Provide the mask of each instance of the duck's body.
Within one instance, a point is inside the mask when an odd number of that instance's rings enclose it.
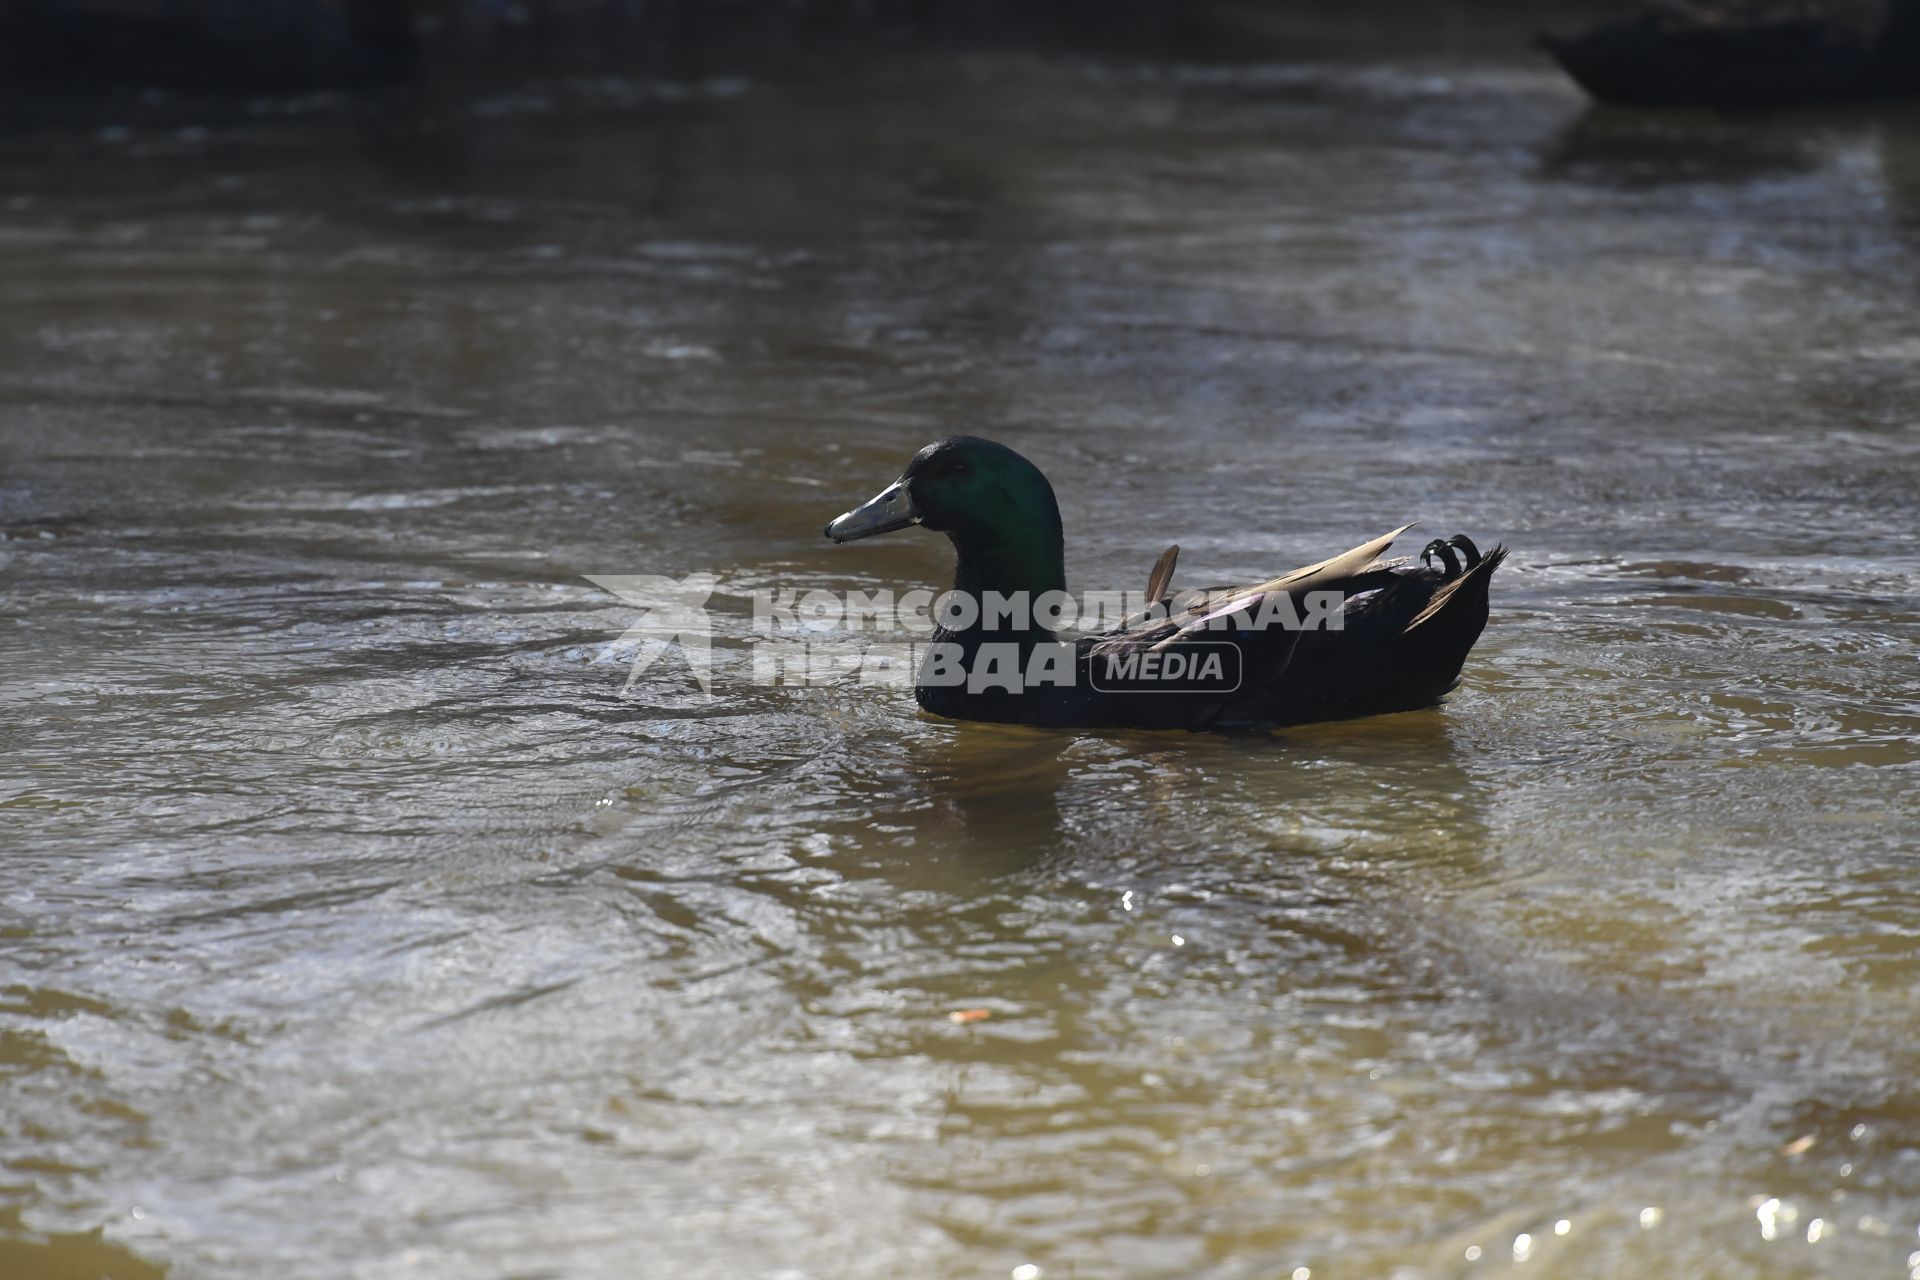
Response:
[[[1430,706],[1450,690],[1488,618],[1487,583],[1506,552],[1498,547],[1483,558],[1465,538],[1430,545],[1421,562],[1379,559],[1402,528],[1332,559],[1250,586],[1172,594],[1168,589],[1177,547],[1161,558],[1148,587],[1148,610],[1101,634],[1066,638],[1033,616],[1009,621],[985,609],[937,629],[915,688],[920,707],[942,717],[1062,727],[1233,728],[1339,719]],[[1037,600],[1064,589],[1061,525],[1051,486],[1033,465],[1009,448],[971,437],[948,437],[920,451],[894,486],[828,525],[828,536],[842,542],[918,523],[949,535],[959,553],[954,590],[969,599]],[[1176,667],[1195,678],[1161,678]]]
[[[1668,3],[1572,37],[1541,36],[1540,42],[1583,89],[1600,102],[1631,106],[1744,110],[1884,100],[1920,93],[1920,61],[1906,21],[1891,21],[1877,32],[1800,3],[1721,8]]]

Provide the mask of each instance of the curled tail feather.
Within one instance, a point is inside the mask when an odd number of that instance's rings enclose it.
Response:
[[[1440,587],[1417,615],[1408,624],[1402,634],[1410,634],[1441,615],[1455,598],[1466,592],[1469,599],[1476,593],[1485,608],[1487,580],[1509,553],[1505,545],[1496,545],[1473,566]]]

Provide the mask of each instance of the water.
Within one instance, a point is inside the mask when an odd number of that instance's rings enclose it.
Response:
[[[6,1275],[928,1277],[1612,1276],[1904,1277],[1920,1244],[1920,744],[1916,522],[1920,120],[1897,114],[1729,122],[1595,117],[1546,67],[1502,53],[1214,67],[1006,55],[898,56],[825,77],[551,81],[397,112],[330,96],[198,114],[171,100],[26,119],[0,145],[0,582],[4,582],[0,919],[0,1268]],[[1514,546],[1464,688],[1445,709],[1250,738],[1053,734],[922,720],[898,689],[754,687],[746,599],[720,597],[713,700],[668,662],[634,683],[600,653],[635,613],[582,575],[714,572],[727,590],[937,584],[949,562],[925,534],[831,548],[819,530],[937,434],[960,428],[1016,443],[1055,479],[1079,586],[1136,590],[1165,542],[1181,541],[1186,584],[1267,573],[1334,552],[1410,518]]]

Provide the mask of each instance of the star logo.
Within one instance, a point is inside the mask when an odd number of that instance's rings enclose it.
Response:
[[[716,575],[698,572],[680,580],[658,575],[585,575],[589,581],[645,613],[597,655],[595,662],[607,661],[631,652],[632,658],[623,694],[671,648],[678,647],[702,692],[711,697],[711,626],[704,606],[720,581]]]

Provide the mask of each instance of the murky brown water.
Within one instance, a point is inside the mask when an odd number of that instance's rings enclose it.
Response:
[[[1608,121],[1520,56],[1185,69],[1021,57],[903,58],[837,80],[573,81],[434,106],[431,129],[325,97],[185,121],[165,102],[108,121],[27,120],[0,144],[0,698],[1,1273],[193,1276],[1044,1277],[1887,1277],[1920,1274],[1920,607],[1918,603],[1920,117]],[[1446,709],[1257,738],[1046,734],[921,720],[899,690],[753,687],[746,602],[723,599],[713,701],[664,663],[623,693],[623,665],[593,660],[634,614],[582,575],[716,572],[730,589],[937,583],[947,552],[925,535],[832,549],[819,529],[934,435],[958,428],[1014,442],[1055,478],[1079,585],[1135,588],[1170,539],[1189,583],[1286,568],[1415,518],[1516,547],[1465,688]]]

